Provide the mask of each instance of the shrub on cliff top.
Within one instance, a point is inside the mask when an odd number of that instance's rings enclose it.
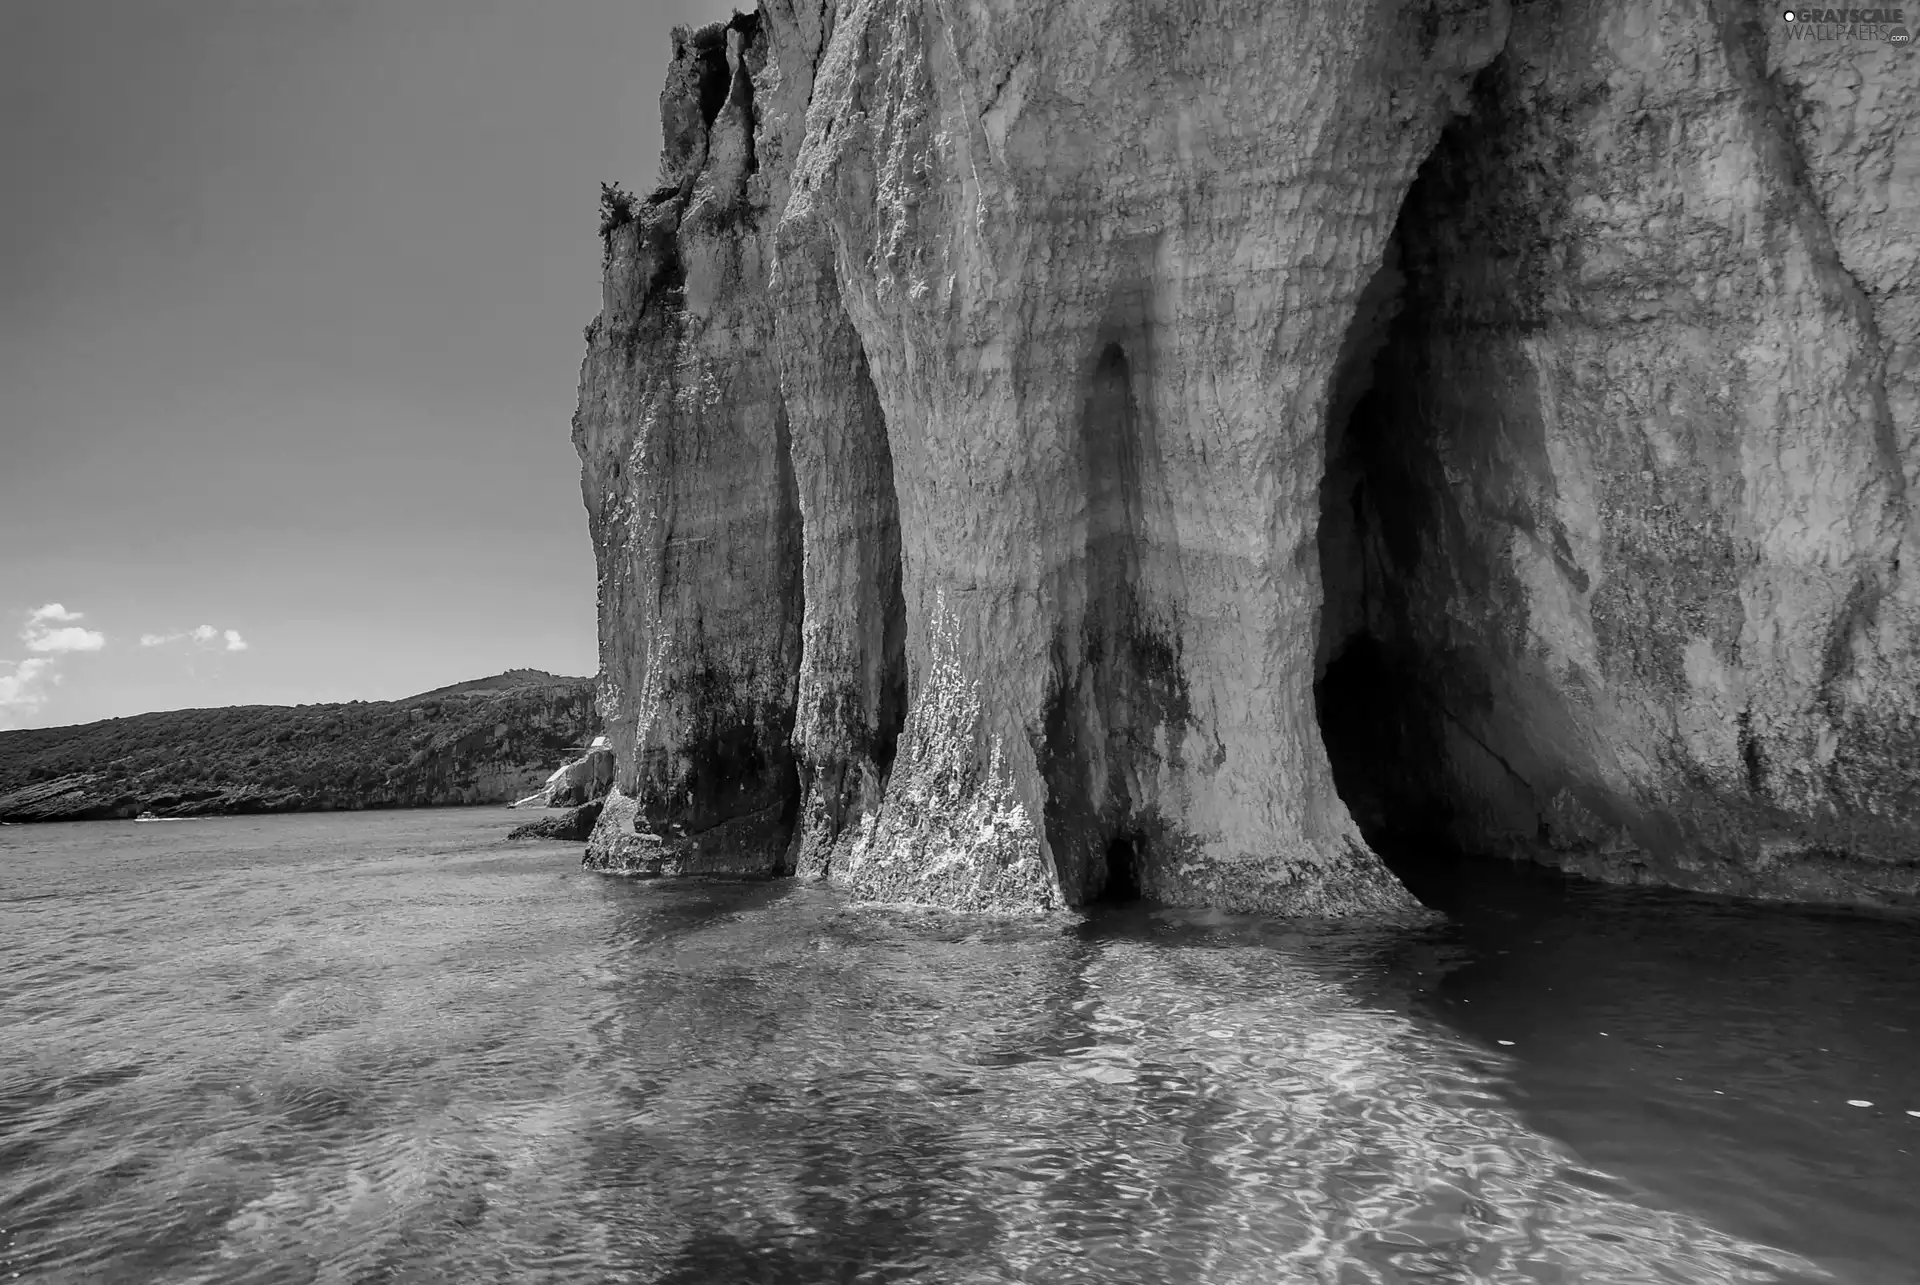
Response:
[[[604,239],[616,229],[634,222],[634,197],[620,185],[602,182],[601,186],[599,235]]]

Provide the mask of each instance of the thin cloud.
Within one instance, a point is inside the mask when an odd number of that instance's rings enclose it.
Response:
[[[248,650],[250,646],[238,630],[230,629],[220,629],[208,624],[203,624],[192,629],[169,634],[142,634],[139,640],[141,647],[155,647],[181,641],[189,641],[201,645],[222,644],[222,649],[231,652]]]

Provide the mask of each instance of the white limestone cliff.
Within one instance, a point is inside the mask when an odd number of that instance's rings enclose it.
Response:
[[[1788,41],[1775,14],[1720,2],[1631,11],[1583,0],[1254,4],[1232,0],[766,0],[755,14],[677,37],[660,188],[607,233],[606,306],[592,327],[575,430],[601,578],[602,703],[620,767],[588,861],[641,874],[697,870],[825,876],[871,898],[1038,911],[1135,891],[1164,902],[1280,913],[1394,913],[1412,903],[1372,849],[1410,833],[1619,878],[1848,901],[1913,895],[1920,590],[1916,526],[1916,93],[1907,49]]]

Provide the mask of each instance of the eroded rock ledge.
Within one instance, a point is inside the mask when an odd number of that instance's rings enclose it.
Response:
[[[1817,900],[1902,901],[1917,891],[1920,568],[1914,517],[1920,81],[1904,48],[1787,41],[1773,13],[1720,2],[1643,11],[1581,0],[1169,5],[1114,0],[765,0],[754,14],[676,37],[659,188],[607,230],[604,309],[591,327],[574,432],[600,574],[601,703],[619,765],[587,862],[611,870],[824,876],[870,898],[1036,911],[1120,896],[1278,913],[1391,913],[1410,902],[1373,850],[1411,835],[1622,878]]]

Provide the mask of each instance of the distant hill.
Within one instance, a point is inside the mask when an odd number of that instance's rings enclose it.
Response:
[[[592,683],[593,679],[561,676],[534,669],[513,669],[491,677],[471,680],[436,689],[405,699],[411,701],[458,695],[491,694],[534,687],[570,687]]]
[[[536,791],[554,769],[599,731],[592,679],[557,676],[536,670],[515,670],[394,701],[292,706],[250,706],[159,712],[66,727],[0,732],[0,821],[126,818],[148,811],[165,816],[508,802]]]

